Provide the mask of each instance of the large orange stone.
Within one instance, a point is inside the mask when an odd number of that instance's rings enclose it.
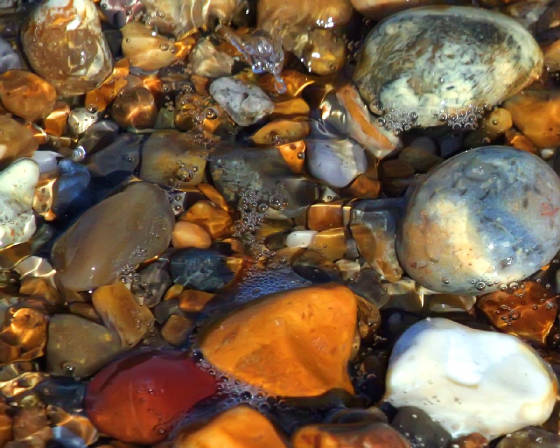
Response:
[[[287,448],[272,424],[260,413],[246,406],[238,406],[221,414],[199,429],[193,432],[185,432],[180,434],[173,443],[173,448],[281,448]]]
[[[331,389],[339,388],[354,393],[347,369],[347,365],[351,355],[357,320],[357,301],[351,290],[341,285],[325,284],[273,294],[232,314],[203,332],[201,347],[206,359],[222,371],[259,388],[272,395],[283,396],[317,396]]]

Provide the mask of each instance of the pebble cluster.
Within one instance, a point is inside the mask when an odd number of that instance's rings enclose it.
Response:
[[[557,400],[560,369],[560,257],[560,42],[558,1],[484,0],[447,5],[421,0],[0,0],[0,447],[189,448],[544,448],[560,446],[560,407]]]

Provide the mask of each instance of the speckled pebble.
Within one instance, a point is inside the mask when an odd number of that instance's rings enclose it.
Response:
[[[474,295],[497,290],[500,286],[524,279],[551,261],[560,248],[560,180],[554,171],[541,159],[529,153],[508,147],[488,146],[462,153],[444,162],[434,170],[420,183],[410,199],[397,243],[397,253],[404,270],[419,283],[435,291]]]

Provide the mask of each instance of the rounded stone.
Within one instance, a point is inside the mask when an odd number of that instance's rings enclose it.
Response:
[[[353,79],[371,110],[386,115],[386,124],[395,129],[406,130],[407,126],[435,126],[446,122],[457,127],[473,126],[484,105],[495,105],[518,92],[540,76],[543,64],[542,52],[530,33],[520,24],[513,19],[499,13],[480,8],[454,6],[450,7],[425,7],[410,9],[394,15],[384,21],[370,32],[363,46]]]
[[[435,291],[475,295],[490,292],[516,281],[522,280],[552,260],[560,248],[560,179],[545,162],[530,153],[503,146],[487,146],[464,152],[442,163],[417,186],[409,201],[397,241],[397,253],[402,266],[409,275],[419,283]]]

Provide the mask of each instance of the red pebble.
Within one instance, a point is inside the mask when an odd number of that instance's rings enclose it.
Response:
[[[122,441],[146,444],[154,444],[164,439],[183,416],[198,402],[216,393],[217,387],[215,378],[199,368],[194,361],[181,352],[150,351],[135,354],[111,363],[94,376],[88,386],[85,402],[86,413],[99,431]]]

